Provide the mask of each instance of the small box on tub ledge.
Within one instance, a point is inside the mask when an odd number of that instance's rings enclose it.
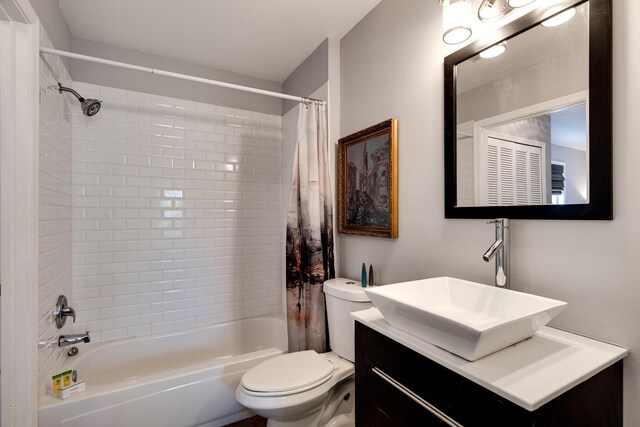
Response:
[[[63,400],[78,394],[85,391],[85,381],[81,380],[70,385],[66,387],[60,389],[59,397]]]

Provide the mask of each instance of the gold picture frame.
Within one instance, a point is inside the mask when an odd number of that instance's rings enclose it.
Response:
[[[398,238],[397,153],[397,120],[393,118],[339,139],[337,161],[338,225],[338,233],[389,238]]]

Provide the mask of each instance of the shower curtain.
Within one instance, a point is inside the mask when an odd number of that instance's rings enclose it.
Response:
[[[332,202],[329,175],[326,106],[317,103],[307,104],[300,103],[298,110],[297,140],[295,149],[290,198],[287,219],[286,250],[286,281],[287,323],[289,346],[289,351],[313,350],[324,353],[327,349],[324,295],[322,288],[323,282],[335,276],[334,265],[333,240]]]

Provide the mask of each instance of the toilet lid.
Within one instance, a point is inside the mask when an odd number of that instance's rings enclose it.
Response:
[[[333,374],[333,364],[312,350],[281,355],[261,363],[248,370],[242,377],[241,384],[247,391],[260,393],[277,394],[290,394],[290,392],[307,390],[327,381]]]

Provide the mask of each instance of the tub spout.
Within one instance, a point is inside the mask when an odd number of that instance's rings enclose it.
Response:
[[[76,334],[60,335],[58,342],[58,346],[61,347],[72,345],[75,345],[81,343],[90,343],[90,338],[89,331],[84,332],[86,333]]]

